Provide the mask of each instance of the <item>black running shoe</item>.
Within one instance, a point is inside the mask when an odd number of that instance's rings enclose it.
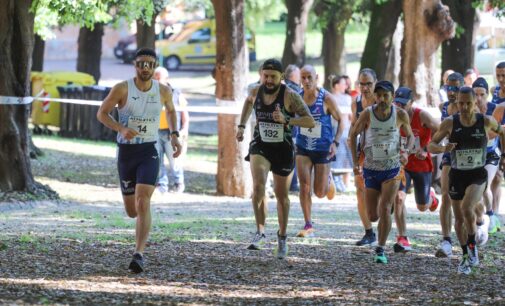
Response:
[[[371,245],[375,244],[376,240],[376,236],[375,233],[373,233],[370,235],[365,234],[362,238],[362,239],[356,242],[357,247],[358,246]]]
[[[133,256],[132,260],[130,263],[129,268],[128,268],[131,273],[140,273],[144,271],[144,262],[142,254],[136,253]]]

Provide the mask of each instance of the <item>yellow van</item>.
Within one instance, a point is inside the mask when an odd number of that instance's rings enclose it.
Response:
[[[156,44],[157,53],[163,57],[163,65],[169,70],[175,70],[179,69],[180,65],[191,64],[215,64],[216,50],[216,41],[215,20],[211,19],[201,20],[187,22],[179,33],[172,35],[167,39],[157,41]],[[255,43],[254,36],[246,30],[246,38],[249,51],[249,61],[256,61]]]

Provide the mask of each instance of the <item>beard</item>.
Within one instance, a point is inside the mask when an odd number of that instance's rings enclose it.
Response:
[[[279,88],[281,84],[278,84],[273,87],[274,88],[268,88],[265,84],[264,88],[264,92],[267,94],[272,94],[276,92]]]
[[[152,77],[154,73],[155,72],[152,72],[148,74],[141,73],[137,73],[137,77],[141,80],[145,82],[145,81],[149,81]]]

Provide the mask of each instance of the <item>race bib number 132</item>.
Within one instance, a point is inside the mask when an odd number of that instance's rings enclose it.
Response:
[[[284,138],[284,128],[283,124],[266,122],[259,122],[259,127],[261,139],[264,142],[274,143],[277,142],[282,142]]]

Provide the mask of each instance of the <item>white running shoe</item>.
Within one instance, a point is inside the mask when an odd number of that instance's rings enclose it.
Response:
[[[288,250],[287,241],[287,237],[282,237],[278,235],[278,245],[276,250],[276,254],[278,259],[283,259],[287,256]]]
[[[471,266],[474,267],[478,266],[480,262],[479,261],[478,253],[478,249],[476,245],[472,246],[474,247],[467,246],[468,254],[468,261]]]
[[[452,256],[452,245],[449,241],[445,240],[442,240],[440,246],[440,248],[436,251],[435,256],[440,258]]]
[[[490,219],[488,215],[484,214],[483,217],[483,224],[477,227],[476,239],[477,245],[481,246],[486,244],[488,240],[488,234],[490,226]]]
[[[266,237],[264,233],[256,232],[256,233],[253,239],[247,249],[252,250],[261,250],[261,249],[264,244],[266,240]]]
[[[469,255],[465,254],[462,259],[459,265],[458,266],[458,273],[461,274],[469,275],[471,272],[471,266],[469,262],[468,256]]]

